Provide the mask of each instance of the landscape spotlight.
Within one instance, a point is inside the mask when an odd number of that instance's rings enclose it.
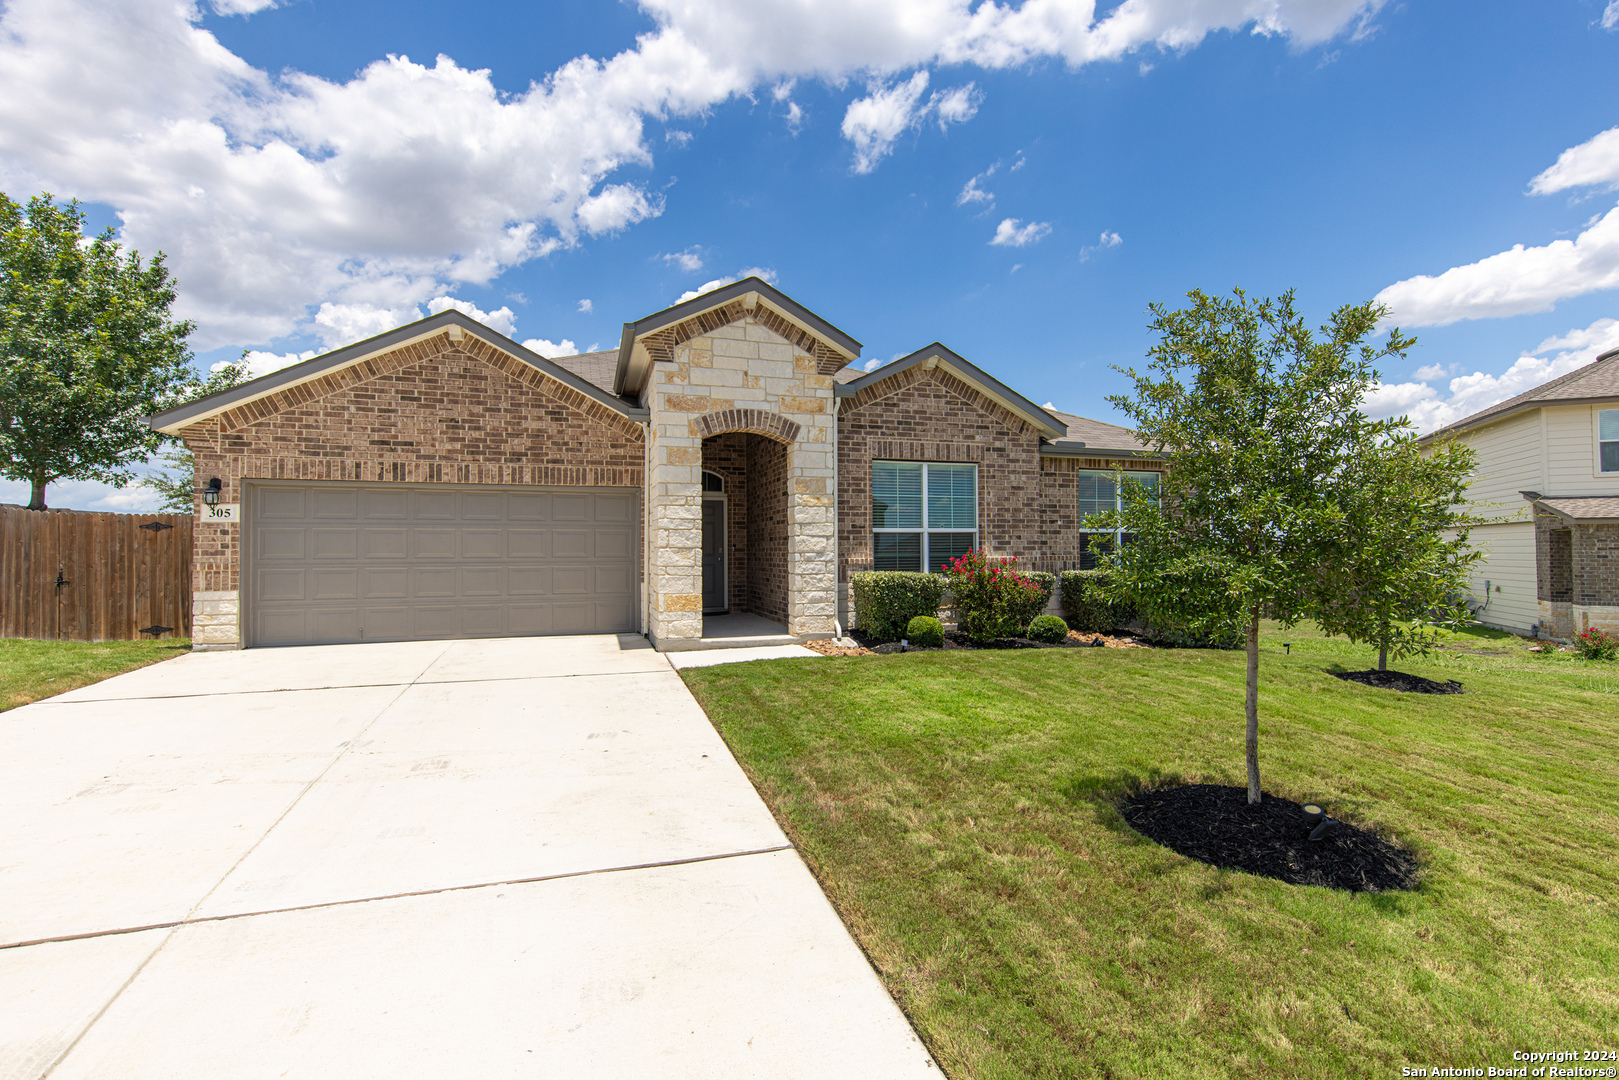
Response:
[[[203,502],[209,506],[214,506],[218,504],[222,489],[222,482],[218,476],[210,479],[207,485],[202,492]]]
[[[1291,642],[1283,642],[1285,654],[1290,656]]]

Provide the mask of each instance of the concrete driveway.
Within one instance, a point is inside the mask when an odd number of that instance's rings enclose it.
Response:
[[[444,1077],[938,1077],[936,1068],[738,766],[665,658],[636,637],[590,637],[318,647],[188,655],[0,716],[0,1078],[75,1078]]]

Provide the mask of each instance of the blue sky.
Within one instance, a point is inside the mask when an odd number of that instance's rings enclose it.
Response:
[[[133,0],[10,0],[0,15],[0,187],[16,199],[43,188],[83,199],[135,247],[169,253],[203,366],[251,350],[259,370],[406,322],[452,300],[517,338],[553,348],[616,344],[619,325],[752,268],[865,343],[865,358],[882,362],[938,339],[1039,402],[1102,419],[1119,419],[1106,400],[1150,345],[1148,304],[1177,304],[1189,288],[1271,294],[1292,286],[1311,317],[1380,295],[1420,341],[1407,363],[1390,368],[1372,407],[1436,427],[1619,347],[1619,214],[1609,221],[1619,180],[1619,112],[1619,3],[1579,0],[1445,4],[1365,0],[1029,1],[1001,8],[943,0],[578,3],[398,3]],[[147,495],[67,482],[52,489],[53,506],[137,509]],[[0,481],[0,501],[22,501],[27,491]]]

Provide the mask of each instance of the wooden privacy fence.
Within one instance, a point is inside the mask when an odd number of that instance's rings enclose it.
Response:
[[[31,511],[17,506],[0,506],[0,636],[71,641],[127,640],[189,636],[191,621],[192,515],[128,514],[69,511]]]

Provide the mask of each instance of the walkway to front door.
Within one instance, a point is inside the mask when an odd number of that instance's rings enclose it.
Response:
[[[282,648],[185,656],[8,713],[0,727],[0,814],[7,823],[6,872],[0,876],[0,1074],[9,1080],[309,1078],[488,1077],[938,1077],[925,1050],[669,662],[639,637],[602,636]]]

